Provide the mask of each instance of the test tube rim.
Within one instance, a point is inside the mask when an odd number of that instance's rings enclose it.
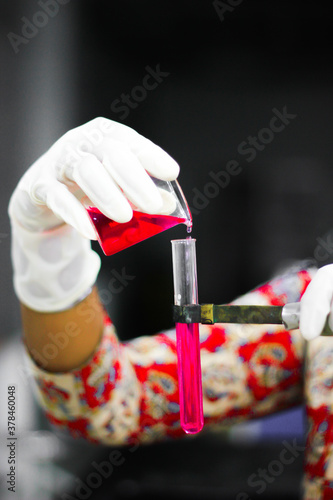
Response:
[[[194,238],[190,236],[189,237],[182,239],[177,239],[171,240],[171,243],[176,243],[181,242],[183,243],[196,242],[196,238]]]

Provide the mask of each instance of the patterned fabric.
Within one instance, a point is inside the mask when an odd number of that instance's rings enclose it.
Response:
[[[154,336],[141,337],[124,343],[119,342],[112,321],[105,315],[104,336],[92,359],[82,367],[67,373],[55,374],[47,372],[36,366],[30,357],[29,363],[36,382],[38,398],[50,422],[60,429],[67,431],[74,437],[82,437],[92,442],[113,445],[143,443],[184,436],[179,420],[178,385],[175,330],[171,330]],[[201,355],[205,428],[218,425],[227,426],[282,410],[299,404],[304,401],[303,372],[306,345],[298,330],[286,331],[283,326],[259,325],[227,325],[218,324],[210,326],[200,325]],[[306,398],[309,426],[305,463],[304,500],[333,499],[333,402],[332,394],[333,378],[333,345],[329,339],[321,338],[310,343],[307,354],[306,383]],[[233,304],[283,305],[288,302],[299,301],[316,270],[293,270],[265,284],[234,301]]]
[[[305,500],[313,500],[318,499],[329,500],[333,498],[333,374],[333,345],[331,337],[320,337],[308,343],[306,361],[305,392],[307,411],[308,430],[307,435],[307,451],[305,461],[305,473],[304,488],[306,492]]]

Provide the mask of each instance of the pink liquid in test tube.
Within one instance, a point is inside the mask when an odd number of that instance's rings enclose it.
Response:
[[[189,434],[197,433],[202,429],[204,424],[202,396],[202,384],[200,354],[199,329],[198,323],[193,323],[189,324],[183,323],[176,323],[177,347],[178,367],[179,389],[180,419],[182,429]]]
[[[199,323],[176,323],[177,351],[177,360],[179,388],[180,422],[184,431],[189,434],[194,434],[198,432],[203,428],[204,422],[203,412],[202,381],[200,355]],[[189,237],[183,240],[172,240],[172,247],[175,305],[180,306],[194,304],[198,304],[196,259],[195,240]]]

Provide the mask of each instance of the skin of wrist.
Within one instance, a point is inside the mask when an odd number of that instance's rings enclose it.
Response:
[[[85,364],[97,349],[103,335],[103,321],[105,312],[99,298],[97,289],[95,286],[89,295],[82,301],[71,308],[64,311],[51,313],[43,313],[34,311],[21,303],[21,311],[23,330],[23,340],[30,355],[38,366],[46,371],[56,373],[66,372],[76,369]]]

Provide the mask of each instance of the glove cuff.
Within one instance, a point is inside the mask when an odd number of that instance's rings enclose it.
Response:
[[[55,312],[68,309],[87,296],[97,277],[101,263],[100,258],[97,253],[92,250],[90,241],[84,238],[71,226],[64,224],[52,230],[41,232],[30,232],[24,228],[12,218],[11,222],[12,228],[12,259],[14,271],[14,289],[20,301],[28,307],[39,312]]]

